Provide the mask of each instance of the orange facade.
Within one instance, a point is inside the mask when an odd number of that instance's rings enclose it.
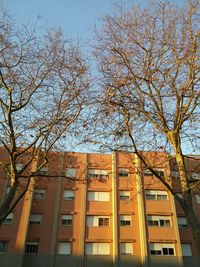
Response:
[[[173,197],[160,181],[145,169],[140,160],[133,154],[120,152],[109,154],[97,154],[52,152],[51,160],[44,171],[48,171],[49,177],[38,176],[33,182],[25,196],[17,205],[0,229],[0,266],[38,267],[49,266],[55,267],[66,266],[72,267],[113,266],[186,266],[190,261],[195,267],[197,253],[192,239],[191,232],[185,220],[184,213],[175,201]],[[146,152],[145,156],[154,169],[162,173],[168,180],[171,176],[171,172],[175,170],[174,164],[170,164],[168,157],[165,153]],[[2,198],[6,191],[8,186],[4,165],[9,164],[6,155],[2,150],[0,169],[1,173],[0,188]],[[197,214],[200,214],[200,197],[197,193],[193,198]],[[191,176],[194,171],[194,163],[191,168]]]

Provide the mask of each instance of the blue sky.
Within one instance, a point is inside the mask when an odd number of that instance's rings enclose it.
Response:
[[[23,23],[34,22],[38,16],[41,18],[41,22],[44,26],[48,27],[61,27],[63,30],[66,37],[74,39],[78,39],[84,42],[92,36],[92,32],[91,30],[98,21],[98,17],[99,18],[104,14],[112,12],[113,8],[111,0],[0,0],[0,3],[4,3],[4,7],[8,10],[9,14],[14,17],[15,21],[19,23]],[[131,3],[137,3],[144,4],[150,2],[147,0],[123,0],[124,4]],[[174,1],[173,2],[181,3],[185,0]]]

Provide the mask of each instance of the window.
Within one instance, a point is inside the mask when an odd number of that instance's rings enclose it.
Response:
[[[42,167],[39,171],[40,172],[37,174],[41,175],[45,175],[43,176],[48,175],[48,167]]]
[[[123,226],[131,226],[131,216],[127,215],[120,215],[120,225]]]
[[[86,255],[110,255],[110,243],[87,243],[86,246]]]
[[[3,222],[3,224],[12,224],[13,219],[14,215],[14,213],[12,212],[8,214],[8,215]]]
[[[133,244],[131,243],[126,243],[124,242],[120,244],[120,254],[123,255],[133,255]]]
[[[30,217],[30,221],[29,219],[30,224],[41,224],[42,220],[42,214],[31,214]]]
[[[119,177],[128,177],[129,173],[129,170],[127,169],[119,168]]]
[[[67,168],[66,171],[66,176],[70,178],[76,178],[76,168]]]
[[[64,200],[73,200],[75,195],[75,192],[71,190],[64,190],[63,196]]]
[[[196,194],[196,201],[199,205],[200,203],[200,194]]]
[[[103,180],[106,179],[104,180],[108,179],[108,171],[106,170],[99,170],[89,169],[89,174],[88,178],[94,178]]]
[[[170,216],[158,216],[148,215],[147,217],[148,225],[151,226],[166,227],[170,227],[171,225],[171,220]]]
[[[90,191],[92,192],[88,192],[88,200],[91,201],[109,201],[110,199],[110,193],[108,192],[100,192],[94,191],[96,192]]]
[[[180,193],[176,193],[177,196],[182,199],[183,198],[183,194],[179,192]]]
[[[25,254],[37,254],[38,250],[38,242],[27,242],[25,246]]]
[[[71,215],[62,215],[61,222],[62,225],[71,226],[72,226],[73,218],[73,216]]]
[[[178,222],[178,225],[180,229],[187,228],[188,226],[187,222],[186,217],[179,217],[177,218]]]
[[[18,172],[22,170],[23,168],[23,164],[21,163],[17,163],[16,165],[16,169]]]
[[[154,243],[150,243],[149,249],[150,247],[150,253],[151,255],[164,256],[174,256],[175,254],[174,249],[174,245],[172,244],[155,243]]]
[[[164,170],[162,169],[153,169],[155,173],[159,176],[164,176]],[[154,174],[148,169],[144,169],[143,172],[144,176],[154,176]]]
[[[171,171],[171,176],[175,178],[179,178],[180,176],[178,171]]]
[[[87,226],[96,227],[109,226],[110,217],[108,216],[87,216]]]
[[[71,242],[59,242],[58,249],[58,254],[63,255],[70,255],[71,253]]]
[[[45,190],[43,189],[35,189],[33,194],[33,198],[37,200],[41,200],[45,198]]]
[[[7,253],[8,245],[8,241],[3,241],[5,240],[2,241],[1,239],[0,244],[0,254],[6,254]]]
[[[120,200],[127,201],[131,200],[130,199],[130,191],[119,191],[119,196]]]
[[[191,244],[181,244],[182,250],[182,255],[185,256],[192,256],[192,253]]]
[[[145,192],[146,196],[146,200],[168,200],[168,195],[166,191],[152,190],[146,190]]]
[[[191,174],[191,178],[194,179],[200,179],[200,173],[198,173],[192,172]]]

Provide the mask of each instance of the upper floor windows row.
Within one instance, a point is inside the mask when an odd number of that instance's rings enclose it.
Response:
[[[145,191],[146,199],[149,200],[168,200],[168,193],[166,191],[156,190],[147,190]]]

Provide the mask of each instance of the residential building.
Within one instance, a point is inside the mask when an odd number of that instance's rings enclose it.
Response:
[[[183,212],[172,195],[166,188],[149,170],[144,168],[135,153],[115,152],[111,154],[97,154],[52,152],[51,161],[30,184],[29,189],[24,197],[6,219],[0,229],[0,267],[62,267],[66,266],[73,267],[149,267],[173,267],[187,267],[190,263],[194,267],[198,267],[198,258],[191,232]],[[147,152],[143,154],[158,173],[167,179],[173,177],[174,185],[179,191],[178,182],[178,175],[172,158],[171,162],[166,153],[156,152]],[[0,161],[4,163],[0,165],[1,178],[0,183],[1,197],[3,198],[9,189],[9,185],[6,176],[5,167],[8,163],[8,159],[5,153],[0,153]],[[196,211],[200,217],[200,194],[194,194],[194,203]],[[192,164],[191,171],[191,176],[199,180],[199,172]]]

